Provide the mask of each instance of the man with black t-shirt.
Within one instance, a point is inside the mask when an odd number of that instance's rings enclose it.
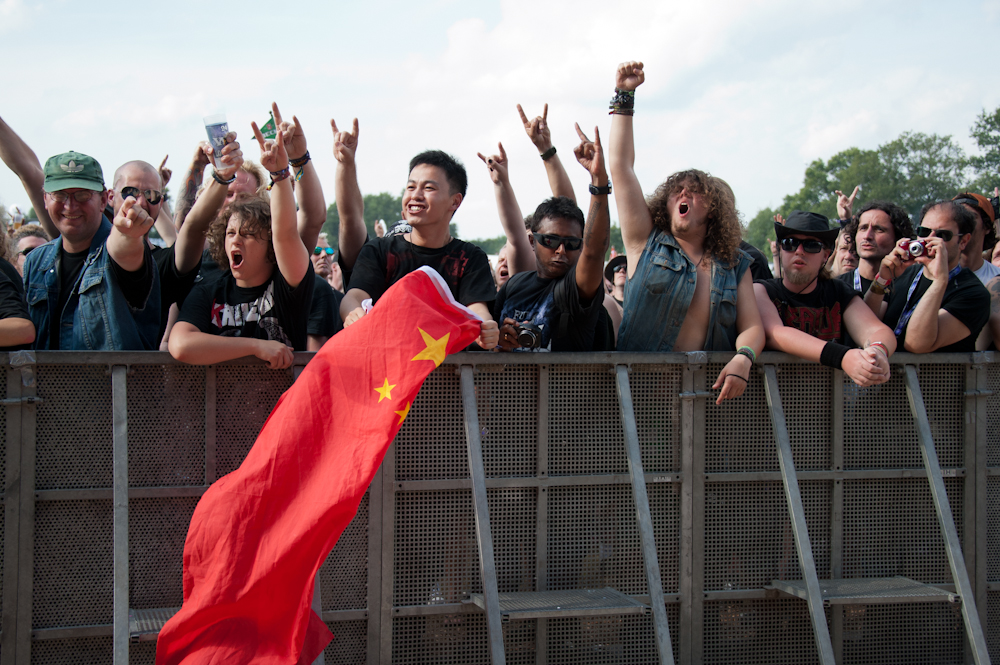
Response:
[[[794,211],[783,225],[775,223],[782,278],[755,282],[754,289],[766,333],[767,347],[842,370],[860,386],[875,385],[890,380],[888,357],[895,351],[896,343],[891,331],[875,317],[858,295],[847,285],[830,277],[826,264],[838,235],[838,229],[830,229],[826,218],[816,213]],[[849,339],[864,340],[864,349],[848,347]]]
[[[152,350],[157,348],[160,311],[159,279],[145,236],[154,221],[133,196],[126,197],[111,222],[103,215],[112,193],[104,188],[102,167],[91,156],[70,151],[50,158],[44,166],[44,199],[47,212],[60,236],[31,252],[24,266],[24,285],[30,315],[37,331],[34,348],[73,350]]]
[[[975,224],[974,214],[960,204],[952,201],[939,201],[924,205],[916,235],[926,244],[923,253],[914,258],[909,252],[910,238],[903,238],[881,262],[878,281],[894,284],[888,304],[883,302],[883,295],[873,287],[865,294],[865,303],[893,328],[899,345],[906,350],[914,353],[974,351],[976,339],[988,320],[990,312],[990,294],[974,273],[960,264],[961,252],[969,243]]]
[[[604,318],[603,259],[609,243],[609,217],[608,198],[610,187],[597,127],[594,142],[589,141],[577,125],[581,143],[575,150],[578,160],[591,175],[592,204],[585,224],[582,212],[571,199],[561,196],[551,198],[540,204],[532,216],[530,241],[535,255],[536,270],[514,274],[501,288],[494,305],[494,317],[501,322],[500,343],[503,350],[519,350],[518,333],[520,325],[531,324],[541,331],[537,349],[556,351],[605,351],[614,349],[613,336],[606,331],[608,319]],[[602,319],[606,323],[600,335],[596,335],[598,324]]]
[[[899,240],[913,235],[911,221],[905,209],[887,201],[875,200],[864,205],[845,228],[848,236],[853,240],[855,251],[858,256],[858,267],[842,274],[837,278],[850,286],[863,297],[870,287],[878,274],[882,259],[891,252]],[[885,284],[876,284],[874,289],[889,292],[889,287]]]
[[[444,278],[456,300],[469,308],[483,319],[480,337],[476,340],[481,348],[493,350],[498,342],[498,327],[491,315],[489,306],[495,298],[495,289],[488,259],[485,253],[475,245],[451,237],[449,227],[453,214],[461,204],[467,188],[467,177],[464,167],[448,154],[440,151],[427,151],[411,159],[408,181],[402,197],[403,217],[413,230],[404,234],[372,239],[364,244],[353,267],[348,290],[341,303],[341,314],[346,328],[362,317],[390,286],[407,274],[423,266],[432,267]]]

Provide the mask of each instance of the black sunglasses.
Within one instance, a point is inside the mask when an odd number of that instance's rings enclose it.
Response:
[[[795,238],[788,237],[781,239],[780,244],[782,250],[790,253],[795,252],[801,244],[805,252],[812,254],[820,253],[825,247],[822,241],[816,240],[806,240]]]
[[[616,273],[621,272],[626,270],[627,268],[626,264],[619,264],[613,268],[612,273]]]
[[[578,237],[566,237],[553,234],[549,234],[533,233],[533,236],[538,243],[550,250],[557,250],[560,245],[564,245],[567,251],[574,251],[578,250],[582,247],[583,239]]]
[[[318,246],[314,248],[314,255],[319,255],[325,252],[328,255],[333,255],[335,250],[330,247],[323,248]]]
[[[141,190],[135,187],[123,187],[120,192],[123,199],[130,197],[130,196],[137,200],[141,194],[145,197],[146,201],[151,205],[159,204],[163,197],[162,193],[156,190],[149,189]]]
[[[35,249],[38,247],[31,247],[26,249],[18,251],[17,253],[26,257],[29,254]]]
[[[945,242],[950,242],[956,234],[951,230],[933,229],[919,225],[916,230],[918,237],[923,238],[931,237],[932,233],[933,233],[935,237],[939,238]]]

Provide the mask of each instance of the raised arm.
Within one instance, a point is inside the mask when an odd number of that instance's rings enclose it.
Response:
[[[653,222],[640,185],[634,171],[634,149],[632,105],[635,90],[644,80],[643,64],[639,62],[627,62],[619,65],[616,74],[616,92],[612,123],[609,162],[611,179],[614,184],[617,209],[625,248],[628,259],[628,277],[633,275],[646,242],[653,229]]]
[[[476,153],[486,165],[493,183],[499,216],[508,242],[508,258],[509,274],[535,270],[535,258],[526,234],[523,217],[508,177],[508,160],[502,144],[498,143],[499,153],[488,157],[480,153]]]
[[[857,185],[849,197],[839,190],[835,190],[834,194],[838,197],[836,206],[839,220],[850,220],[852,216],[853,204],[862,186]]]
[[[575,193],[566,170],[563,166],[552,142],[550,129],[547,123],[547,115],[548,107],[547,102],[543,108],[543,114],[529,121],[520,104],[517,105],[517,109],[528,137],[538,150],[544,164],[550,187],[553,196],[564,196],[576,202]]]
[[[51,220],[46,210],[43,193],[44,176],[42,167],[36,155],[28,145],[0,118],[0,158],[20,179],[38,219],[41,225],[52,239],[60,235]]]
[[[129,272],[136,272],[143,266],[145,254],[145,235],[153,225],[155,220],[140,206],[135,205],[136,199],[130,196],[125,199],[123,204],[113,221],[113,227],[107,240],[106,245],[109,255],[120,267]]]
[[[201,259],[204,247],[205,235],[209,226],[223,206],[228,193],[228,185],[218,182],[229,180],[235,176],[244,162],[242,151],[235,132],[229,132],[226,137],[227,144],[222,151],[221,163],[216,163],[212,147],[206,142],[199,146],[206,158],[213,165],[216,177],[211,178],[202,194],[186,214],[186,221],[178,232],[175,250],[175,266],[179,274],[185,274],[196,267]]]
[[[283,133],[279,131],[275,140],[265,140],[255,122],[251,125],[261,149],[261,165],[271,173],[273,184],[271,191],[271,224],[272,240],[278,269],[285,280],[292,288],[296,288],[306,276],[310,262],[310,255],[298,233],[294,196],[291,183],[288,157],[285,149]]]
[[[319,235],[326,220],[326,204],[321,184],[316,169],[308,153],[306,138],[302,127],[296,116],[292,115],[292,123],[284,121],[276,103],[272,103],[272,111],[278,132],[283,133],[284,143],[292,170],[292,174],[296,179],[295,198],[298,205],[297,218],[297,228],[303,243],[309,252],[316,245]]]
[[[186,220],[187,216],[194,205],[197,197],[197,192],[203,181],[205,167],[211,163],[210,158],[214,153],[209,143],[204,140],[198,144],[192,161],[184,178],[182,189],[178,196],[173,218],[174,224],[177,229],[181,229]]]
[[[592,186],[598,188],[601,192],[592,195],[583,236],[584,240],[582,252],[576,266],[576,282],[581,298],[590,299],[602,291],[604,258],[609,245],[609,234],[610,220],[608,198],[610,192],[608,177],[604,162],[604,155],[598,128],[594,127],[595,137],[591,142],[576,123],[575,128],[582,142],[573,150],[577,160],[590,174]]]
[[[357,118],[354,118],[351,132],[338,131],[335,120],[331,119],[331,125],[334,136],[334,156],[337,161],[337,169],[335,177],[335,197],[339,220],[338,242],[341,261],[346,268],[352,269],[359,253],[367,238],[367,232],[363,218],[364,208],[363,199],[358,185],[355,156],[358,144],[359,126]]]
[[[153,226],[167,247],[173,246],[176,242],[177,236],[176,228],[173,222],[173,213],[168,199],[166,196],[166,188],[172,176],[172,170],[165,165],[170,155],[166,155],[158,169],[161,180],[161,188],[165,194],[157,217]]]

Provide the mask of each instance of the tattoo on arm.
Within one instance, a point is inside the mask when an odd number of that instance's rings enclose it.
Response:
[[[204,167],[196,167],[189,172],[187,177],[175,211],[175,224],[178,228],[182,225],[185,218],[195,202],[198,188],[204,177]]]
[[[595,222],[595,218],[600,214],[602,206],[600,202],[596,197],[592,197],[591,206],[586,221],[584,232],[584,242],[588,247],[592,240],[593,233]],[[603,252],[608,250],[610,239],[610,232],[605,237]]]

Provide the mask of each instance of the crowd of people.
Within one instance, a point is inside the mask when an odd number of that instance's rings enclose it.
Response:
[[[114,350],[166,350],[183,363],[207,364],[254,355],[276,369],[291,366],[294,351],[318,350],[332,335],[363,318],[392,284],[423,265],[437,270],[456,298],[483,319],[474,349],[489,351],[658,352],[707,350],[736,352],[714,381],[719,402],[742,395],[757,357],[767,347],[845,371],[860,387],[883,383],[890,378],[889,357],[898,349],[916,353],[993,349],[1000,336],[1000,247],[997,242],[997,197],[959,191],[952,200],[928,201],[915,220],[893,202],[872,201],[853,211],[858,188],[849,196],[837,191],[839,225],[810,210],[775,218],[774,272],[761,252],[744,241],[735,195],[726,181],[696,169],[673,173],[646,198],[635,174],[633,125],[636,91],[645,80],[643,64],[627,61],[616,70],[608,151],[596,126],[590,136],[578,126],[574,158],[590,177],[587,213],[582,210],[548,128],[547,107],[532,120],[517,106],[526,133],[543,162],[552,194],[524,217],[510,182],[506,151],[479,155],[494,186],[498,214],[507,239],[494,269],[480,247],[451,236],[450,222],[466,196],[467,173],[461,162],[439,149],[422,152],[409,161],[399,222],[368,237],[357,174],[358,120],[346,132],[332,121],[336,205],[340,220],[335,250],[321,230],[327,215],[324,195],[299,119],[286,120],[273,104],[276,135],[269,140],[252,124],[260,159],[253,163],[232,131],[218,156],[208,143],[198,144],[172,208],[164,193],[171,171],[139,160],[121,165],[106,184],[102,166],[91,156],[71,151],[50,157],[43,165],[25,141],[0,119],[0,159],[19,176],[38,216],[38,224],[24,225],[0,246],[0,348],[11,349]],[[608,264],[612,185],[624,248]],[[154,227],[163,243],[148,240]]]

